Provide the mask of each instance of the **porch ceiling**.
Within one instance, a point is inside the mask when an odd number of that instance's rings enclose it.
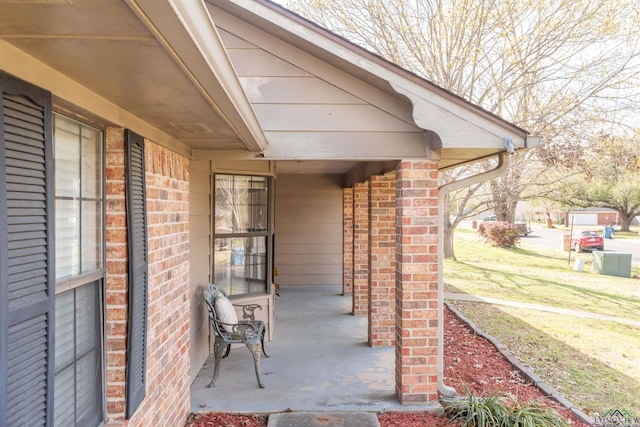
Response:
[[[180,11],[165,1],[123,0],[13,0],[8,2],[0,1],[0,43],[5,42],[50,68],[53,75],[57,72],[106,101],[133,115],[164,133],[189,156],[191,149],[246,150],[258,151],[262,149],[260,130],[250,129],[251,117],[243,117],[243,105],[238,105],[232,93],[233,87],[223,86],[211,65],[207,61],[195,35],[189,34],[181,23]],[[47,78],[34,75],[35,83],[51,90],[61,108],[73,94],[65,93],[56,85],[47,86]],[[20,75],[23,69],[13,69],[9,55],[0,54],[0,68]],[[117,124],[122,125],[117,116],[112,118]],[[202,10],[202,18],[207,19],[206,11]],[[226,56],[219,59],[223,64]]]

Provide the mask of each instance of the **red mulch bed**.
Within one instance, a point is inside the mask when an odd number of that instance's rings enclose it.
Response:
[[[498,351],[489,341],[473,332],[467,325],[463,323],[449,310],[445,308],[444,344],[445,384],[454,387],[459,394],[465,393],[465,387],[477,395],[486,396],[493,392],[509,393],[515,396],[522,402],[540,400],[544,399],[547,405],[556,410],[576,427],[589,427],[566,409],[552,400],[545,398],[544,394],[526,380]],[[267,425],[267,418],[263,416],[234,415],[222,413],[200,413],[191,415],[185,427],[259,427]],[[378,416],[381,427],[443,427],[451,425],[446,418],[431,414],[419,413],[389,412]]]

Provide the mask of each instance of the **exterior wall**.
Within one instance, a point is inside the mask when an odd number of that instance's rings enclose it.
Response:
[[[195,378],[198,372],[208,357],[210,352],[208,312],[204,303],[204,289],[210,281],[211,257],[211,250],[212,246],[211,235],[211,166],[209,161],[190,161],[189,187],[190,191],[189,224],[190,228],[190,275],[191,279],[190,286],[191,313],[190,320],[191,326],[190,330],[191,352],[191,383]]]
[[[352,313],[355,315],[363,315],[368,313],[368,308],[369,266],[369,185],[367,181],[366,183],[357,183],[354,185],[353,208],[353,302]]]
[[[105,133],[106,195],[106,264],[105,293],[106,389],[107,422],[113,422],[116,426],[124,421],[125,403],[127,326],[127,261],[127,233],[124,168],[124,129],[108,128]]]
[[[395,299],[396,235],[395,223],[396,215],[396,195],[395,191],[396,177],[394,173],[381,176],[372,176],[370,180],[369,197],[370,216],[369,239],[369,293],[368,297],[369,305],[368,339],[370,346],[395,346]]]
[[[282,286],[291,285],[318,285],[331,284],[338,285],[342,283],[342,189],[339,176],[329,175],[279,175],[276,183],[275,254],[275,265],[278,270],[277,282]]]
[[[396,195],[397,199],[396,216],[397,241],[396,268],[396,394],[402,404],[415,404],[436,401],[438,397],[438,218],[437,162],[433,161],[401,161],[397,168]]]
[[[343,295],[351,294],[353,290],[353,188],[344,188],[343,191],[343,283]]]
[[[106,196],[107,200],[106,221],[107,262],[106,267],[106,305],[105,310],[107,353],[107,425],[143,426],[148,425],[183,426],[190,409],[189,390],[189,275],[189,166],[186,158],[150,142],[145,143],[149,261],[146,385],[146,397],[130,420],[124,420],[125,401],[127,294],[127,239],[124,188],[124,134],[122,129],[108,129],[106,135]]]

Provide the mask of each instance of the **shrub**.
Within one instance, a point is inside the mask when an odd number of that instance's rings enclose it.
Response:
[[[496,222],[482,222],[478,228],[478,233],[483,237],[498,246],[505,247],[514,247],[520,241],[519,233],[515,225],[504,221],[500,221]]]
[[[473,395],[467,388],[466,395],[443,399],[442,404],[446,415],[454,422],[460,423],[464,427],[568,427],[569,423],[551,408],[536,402],[521,403],[515,398],[510,398],[511,404],[506,403],[507,399],[495,392],[486,397],[480,397]]]
[[[477,397],[467,390],[467,394],[463,396],[443,399],[442,403],[445,413],[452,421],[461,423],[463,427],[493,427],[502,426],[506,417],[506,407],[501,403],[499,394],[493,393],[487,397]]]
[[[507,420],[506,425],[514,427],[562,427],[569,426],[567,422],[551,409],[535,402],[530,402],[522,404],[514,400],[513,405],[510,407]]]

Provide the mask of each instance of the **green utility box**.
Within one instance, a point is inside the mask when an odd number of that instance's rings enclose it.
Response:
[[[592,251],[592,272],[607,275],[621,277],[631,277],[632,254],[618,253],[598,251]]]

